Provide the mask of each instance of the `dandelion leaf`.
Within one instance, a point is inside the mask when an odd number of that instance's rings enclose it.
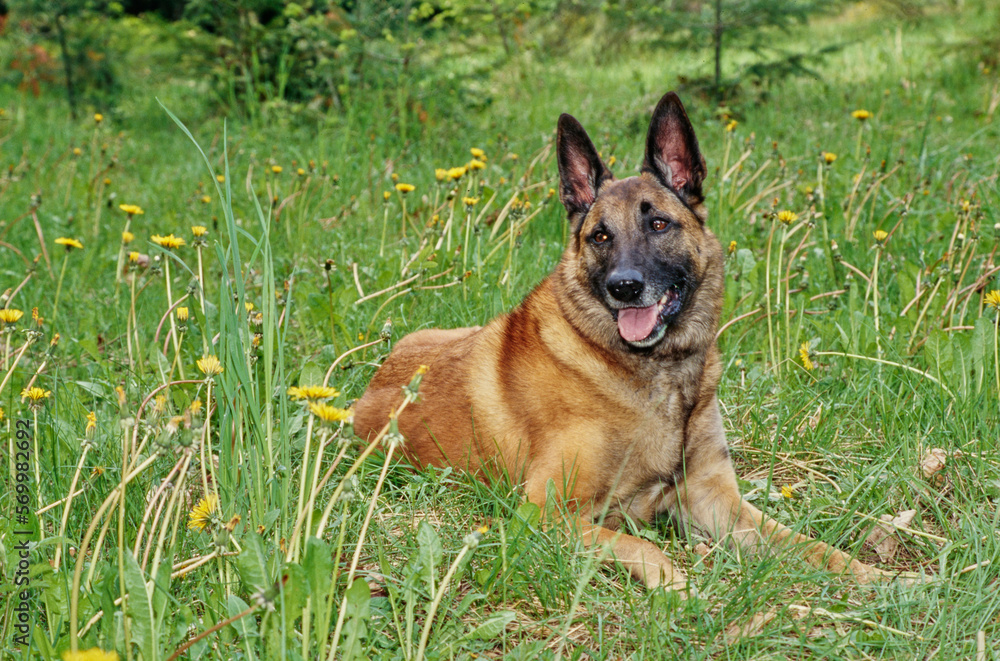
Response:
[[[270,587],[272,583],[267,567],[266,556],[261,539],[258,534],[252,534],[245,537],[244,546],[236,560],[236,566],[242,582],[254,590],[262,590]]]
[[[342,641],[340,645],[341,657],[346,661],[354,659],[367,659],[364,642],[368,634],[368,623],[370,616],[370,589],[366,581],[360,578],[356,580],[346,592],[346,619],[342,635]]]

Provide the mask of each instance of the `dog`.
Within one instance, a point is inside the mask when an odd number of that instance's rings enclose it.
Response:
[[[580,123],[567,113],[558,118],[557,141],[560,198],[569,216],[570,240],[555,270],[514,309],[482,327],[418,331],[400,339],[355,407],[354,430],[363,438],[379,433],[402,402],[403,388],[423,365],[418,401],[406,407],[397,418],[407,457],[414,465],[456,466],[488,478],[504,472],[522,482],[527,500],[543,507],[554,496],[560,503],[559,524],[579,534],[585,546],[603,548],[645,586],[687,591],[687,578],[654,543],[618,531],[626,515],[643,521],[668,511],[680,522],[755,552],[768,546],[792,548],[813,566],[866,583],[888,574],[771,520],[740,496],[716,395],[722,367],[716,339],[723,298],[724,256],[719,241],[706,226],[707,212],[702,191],[706,168],[693,127],[678,96],[670,91],[656,105],[648,131],[640,175],[615,180]]]

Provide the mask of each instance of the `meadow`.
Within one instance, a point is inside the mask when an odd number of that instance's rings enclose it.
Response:
[[[424,54],[464,83],[440,87],[407,82],[406,71],[343,94],[343,107],[306,118],[278,105],[256,115],[219,113],[200,77],[166,65],[184,42],[157,39],[164,26],[127,18],[132,40],[174,44],[136,52],[119,102],[69,118],[58,86],[32,93],[0,86],[0,426],[5,449],[0,496],[0,659],[365,658],[1000,659],[1000,263],[999,62],[974,39],[1000,22],[996,7],[969,2],[935,7],[918,20],[899,20],[883,5],[862,4],[775,37],[791,43],[838,43],[811,77],[790,78],[736,95],[723,106],[682,83],[706,67],[701,52],[642,50],[605,54],[582,38],[571,53],[518,52],[487,71],[441,44]],[[752,558],[664,522],[631,524],[631,533],[659,544],[692,578],[698,596],[685,600],[643,587],[541,521],[514,483],[485,484],[452,469],[415,472],[398,460],[400,438],[390,430],[368,444],[353,436],[349,409],[395,341],[416,329],[480,324],[512,307],[557,264],[568,235],[552,147],[559,112],[577,116],[618,178],[636,173],[651,109],[665,91],[677,88],[708,160],[708,223],[727,250],[720,399],[743,492],[767,514],[887,570],[918,572],[926,581],[861,587],[783,556]]]

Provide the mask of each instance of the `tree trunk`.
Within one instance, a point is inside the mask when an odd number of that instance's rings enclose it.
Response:
[[[59,41],[64,68],[68,102],[70,107],[71,117],[75,121],[77,118],[77,108],[74,88],[72,74],[71,60],[68,48],[65,30],[62,23],[63,16],[60,14],[56,14],[55,21],[55,25]]]
[[[714,48],[714,84],[716,101],[721,103],[722,97],[721,72],[722,37],[723,35],[722,12],[722,0],[715,0],[715,21],[713,38]]]

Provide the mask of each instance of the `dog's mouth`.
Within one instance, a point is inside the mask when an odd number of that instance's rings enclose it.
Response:
[[[631,307],[612,310],[612,317],[616,320],[619,333],[623,340],[635,347],[644,348],[652,346],[661,340],[665,334],[669,321],[681,310],[681,288],[675,284],[670,286],[655,304],[645,307]]]

